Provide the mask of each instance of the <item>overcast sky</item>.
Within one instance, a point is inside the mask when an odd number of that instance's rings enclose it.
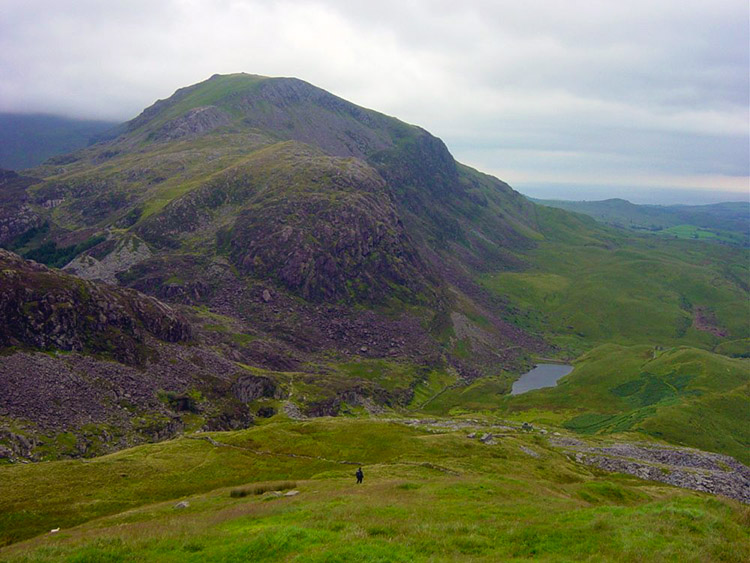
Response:
[[[748,0],[545,0],[288,0],[0,0],[0,111],[43,112],[121,120],[130,119],[153,102],[215,73],[245,72],[275,76],[296,76],[354,102],[422,126],[445,140],[456,158],[538,196],[549,185],[580,186],[580,194],[624,195],[648,194],[653,186],[696,189],[747,194],[750,171],[749,51],[750,43]]]

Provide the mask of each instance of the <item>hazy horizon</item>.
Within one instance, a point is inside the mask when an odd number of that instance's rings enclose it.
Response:
[[[522,183],[511,186],[517,191],[528,197],[538,199],[572,201],[600,201],[610,199],[623,199],[635,204],[650,205],[706,205],[720,203],[750,203],[750,193],[743,194],[738,192],[703,189],[688,189],[672,187],[644,187],[622,186],[581,185],[558,184],[528,184]]]

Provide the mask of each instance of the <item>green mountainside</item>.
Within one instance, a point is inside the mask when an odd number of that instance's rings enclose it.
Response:
[[[617,230],[596,230],[594,222],[546,207],[538,207],[540,223],[544,225],[545,240],[524,255],[529,267],[522,271],[504,271],[482,274],[479,279],[488,290],[507,299],[516,306],[517,323],[576,353],[603,342],[666,345],[688,344],[710,349],[726,339],[747,338],[750,309],[746,298],[750,279],[750,264],[747,259],[747,249],[633,235]]]
[[[533,203],[501,181],[456,162],[442,141],[423,129],[353,104],[297,79],[237,74],[213,77],[154,104],[118,130],[117,135],[20,173],[0,172],[0,274],[0,344],[0,543],[13,544],[62,526],[64,533],[9,546],[0,556],[12,560],[217,559],[363,561],[563,559],[632,559],[742,560],[748,549],[746,490],[750,444],[750,251],[741,245],[719,245],[616,228],[587,216]],[[558,386],[510,396],[511,384],[530,366],[544,360],[573,363],[574,369]],[[366,486],[351,491],[352,464],[366,465]],[[287,488],[289,479],[299,498],[264,493]],[[710,211],[719,222],[737,210]],[[172,508],[182,497],[191,497],[187,510]]]

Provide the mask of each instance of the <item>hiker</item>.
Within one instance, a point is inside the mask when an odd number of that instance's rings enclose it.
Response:
[[[364,475],[361,467],[360,466],[355,474],[355,475],[357,479],[357,484],[361,484],[363,481],[363,479]]]

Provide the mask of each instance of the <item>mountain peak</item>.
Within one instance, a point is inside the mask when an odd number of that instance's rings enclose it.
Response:
[[[215,74],[205,81],[178,90],[166,100],[159,100],[128,123],[125,140],[154,142],[171,141],[184,137],[194,137],[214,133],[260,133],[274,140],[293,140],[316,146],[331,156],[369,158],[377,153],[401,146],[411,145],[421,151],[426,148],[434,154],[429,159],[454,165],[449,153],[441,141],[422,129],[381,113],[361,107],[297,78],[281,77],[268,77],[243,73],[224,75]]]

